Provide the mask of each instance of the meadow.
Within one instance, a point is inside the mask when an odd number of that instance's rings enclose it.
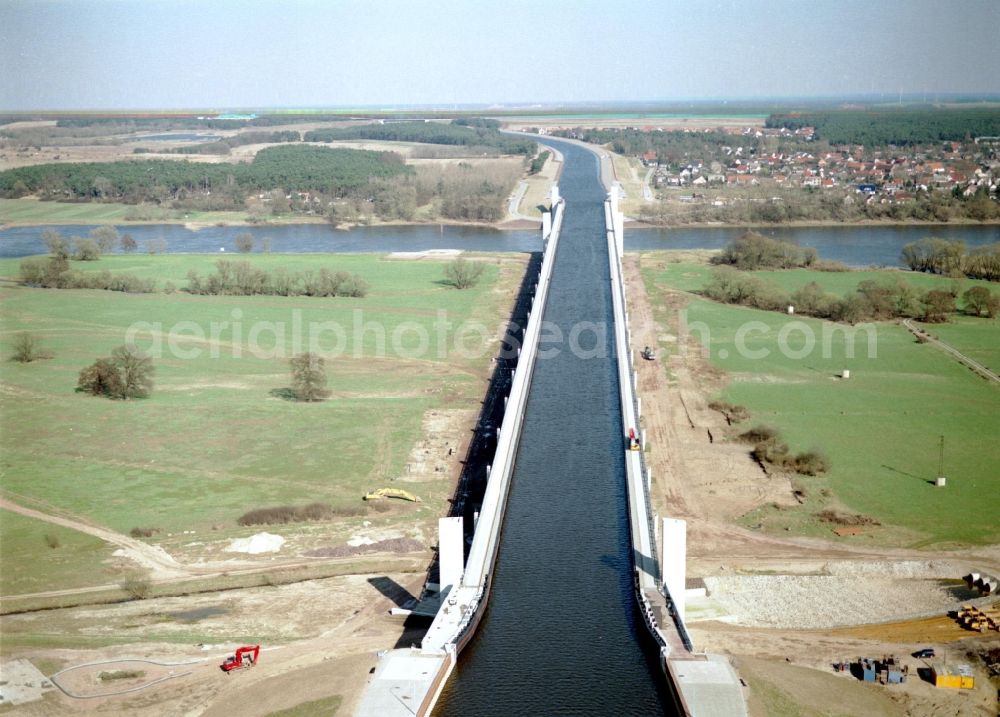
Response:
[[[819,526],[813,514],[828,501],[822,497],[825,488],[842,509],[873,517],[913,545],[945,545],[1000,542],[1000,470],[1000,447],[995,440],[1000,431],[1000,387],[988,384],[941,351],[917,341],[903,326],[889,322],[876,323],[871,334],[861,329],[854,336],[852,357],[844,325],[712,302],[689,293],[685,295],[687,324],[707,328],[709,361],[728,375],[721,398],[748,407],[752,416],[745,426],[764,424],[777,428],[794,452],[816,448],[831,457],[832,469],[822,477],[800,477],[795,480],[808,499],[802,506],[777,510],[770,506],[743,517],[745,523],[770,529],[829,535],[829,526]],[[673,263],[666,253],[642,255],[643,278],[659,317],[667,318],[665,292],[671,288],[691,292],[703,286],[710,268],[695,263]],[[1000,339],[1000,322],[956,316],[952,323],[932,326],[930,332],[994,366]],[[814,280],[830,292],[845,294],[864,278],[876,278],[881,272],[829,273],[797,270],[758,273],[790,290]],[[950,279],[899,272],[915,286],[948,288]],[[939,437],[945,436],[945,489],[932,485],[939,469]],[[816,340],[813,350],[806,350],[810,334]],[[778,337],[786,330],[784,351]],[[850,370],[850,379],[839,378],[845,369]],[[660,350],[677,350],[665,342]]]
[[[444,283],[444,261],[402,261],[367,255],[254,255],[243,257],[262,268],[286,267],[289,271],[326,268],[360,274],[371,287],[365,298],[195,296],[184,292],[131,295],[110,291],[33,289],[2,281],[0,351],[2,494],[9,499],[37,509],[71,514],[123,533],[137,527],[159,529],[155,542],[192,530],[218,538],[256,532],[235,526],[238,517],[253,508],[320,501],[358,522],[367,514],[361,495],[398,477],[414,444],[421,438],[423,414],[434,408],[474,407],[485,391],[500,322],[508,319],[510,296],[506,289],[520,284],[524,257],[481,258],[487,267],[478,286],[460,292]],[[75,392],[78,371],[124,342],[130,326],[138,346],[154,351],[155,389],[147,400],[114,401]],[[73,269],[125,271],[184,286],[187,271],[211,272],[215,255],[108,256],[96,262],[73,262]],[[290,356],[309,347],[309,326],[323,326],[315,345],[327,355],[329,400],[310,404],[287,400]],[[5,569],[4,591],[30,585],[22,579],[7,582],[8,561],[44,548],[38,536],[49,529],[22,527],[5,512],[0,523]],[[414,521],[432,520],[444,511],[451,481],[433,480],[406,484],[426,501],[407,510]],[[24,364],[8,361],[15,332],[32,331],[54,358]],[[435,324],[444,316],[455,325],[478,320],[490,333],[471,333],[463,351],[457,351],[449,328],[439,351]],[[0,261],[0,277],[16,277],[19,260]],[[51,570],[51,584],[60,585],[60,571]],[[427,350],[422,350],[421,333],[432,338]],[[367,515],[378,525],[391,517]],[[343,339],[330,326],[342,327]]]

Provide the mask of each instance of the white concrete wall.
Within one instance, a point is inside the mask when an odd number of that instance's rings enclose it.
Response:
[[[674,604],[676,611],[683,623],[685,616],[686,572],[686,521],[682,519],[662,518],[660,555],[661,561],[661,574],[666,588]]]
[[[440,590],[443,595],[454,586],[459,584],[464,570],[464,541],[463,518],[459,517],[445,517],[439,519],[439,554]]]
[[[546,245],[531,312],[526,329],[498,437],[497,446],[481,509],[461,582],[452,589],[428,630],[421,644],[423,651],[454,652],[461,636],[481,608],[498,550],[500,535],[523,418],[532,377],[543,317],[555,259],[565,203],[561,201],[553,207],[552,233]]]

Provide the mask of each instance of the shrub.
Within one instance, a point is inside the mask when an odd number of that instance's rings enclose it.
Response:
[[[119,583],[119,587],[133,600],[141,600],[146,598],[151,594],[152,588],[152,583],[147,577],[140,575],[132,575],[125,578]]]
[[[98,678],[103,682],[113,681],[127,679],[134,679],[143,677],[147,674],[145,671],[137,670],[118,670],[114,671],[103,671],[99,673]]]
[[[93,239],[87,239],[77,238],[74,242],[74,258],[79,261],[95,261],[99,259],[101,254],[101,250],[98,242]]]
[[[456,288],[461,289],[471,288],[477,284],[485,269],[484,265],[478,262],[469,262],[462,258],[458,258],[453,262],[445,267],[445,276],[448,282]]]
[[[235,237],[235,246],[238,252],[243,253],[249,253],[252,251],[254,244],[253,236],[249,233],[241,233]]]
[[[55,549],[60,547],[61,542],[57,536],[47,533],[44,536],[44,540],[47,546],[51,549]]]
[[[804,250],[793,242],[770,238],[757,233],[748,231],[738,237],[725,247],[720,254],[712,258],[712,263],[730,265],[742,270],[751,271],[764,268],[792,268],[812,265],[816,260],[815,250]]]
[[[279,525],[297,522],[305,522],[325,520],[334,516],[334,512],[330,505],[319,503],[312,503],[304,506],[276,506],[251,510],[236,520],[239,526],[270,525]]]
[[[819,475],[828,471],[830,467],[830,461],[825,455],[817,451],[808,451],[796,455],[794,461],[794,468],[797,473],[804,475],[814,476]]]
[[[768,442],[776,440],[778,436],[778,432],[774,429],[767,426],[759,425],[749,429],[738,436],[740,440],[747,443],[754,444]]]
[[[19,332],[15,337],[13,343],[13,353],[10,360],[22,363],[29,363],[36,360],[46,358],[51,358],[52,354],[43,350],[40,345],[38,339],[34,335],[27,332]]]
[[[723,414],[729,424],[741,422],[749,419],[750,415],[746,407],[721,400],[714,400],[708,403],[708,407]]]
[[[161,531],[156,528],[145,528],[133,527],[129,533],[132,538],[149,538]]]
[[[152,390],[154,367],[150,358],[134,347],[123,345],[113,350],[110,358],[100,358],[79,373],[77,391],[119,399],[146,398]]]

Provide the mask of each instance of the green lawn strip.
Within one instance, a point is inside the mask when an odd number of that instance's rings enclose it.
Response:
[[[829,454],[834,468],[823,479],[800,478],[802,484],[829,488],[850,509],[902,527],[929,543],[985,543],[1000,540],[1000,529],[994,517],[1000,513],[1000,479],[995,468],[1000,462],[1000,447],[994,439],[1000,431],[1000,394],[942,352],[916,342],[902,326],[884,323],[877,326],[877,358],[868,358],[866,333],[856,334],[854,358],[847,357],[844,327],[827,324],[827,351],[823,350],[824,322],[693,299],[687,306],[688,323],[700,322],[710,330],[710,361],[731,376],[723,397],[750,408],[753,422],[777,427],[794,452],[817,448]],[[778,346],[778,333],[791,321],[800,321],[816,340],[816,348],[802,359],[784,356]],[[679,269],[675,264],[666,271],[648,268],[643,271],[650,288],[669,285]],[[946,435],[945,490],[930,485],[937,473],[939,435]],[[747,350],[768,352],[763,358],[743,356],[734,341],[738,328],[757,321],[743,342]],[[794,352],[804,347],[803,329],[790,332],[787,346]],[[660,301],[658,318],[664,317],[659,291],[651,291],[654,302]],[[848,381],[836,378],[844,368],[852,372]]]
[[[933,336],[995,372],[1000,374],[1000,320],[962,316],[954,316],[948,323],[924,326],[924,328]]]
[[[0,199],[0,223],[49,225],[66,224],[120,224],[125,232],[129,224],[157,223],[240,224],[248,223],[250,216],[246,210],[230,211],[207,211],[175,209],[117,203],[82,202],[78,203],[43,201],[33,199],[19,198],[15,199]],[[326,218],[298,213],[286,213],[267,217],[268,224],[326,223]]]
[[[0,509],[0,561],[3,567],[0,571],[0,595],[10,595],[48,590],[54,585],[67,589],[92,585],[103,572],[102,562],[110,558],[114,548],[98,538],[8,511]]]

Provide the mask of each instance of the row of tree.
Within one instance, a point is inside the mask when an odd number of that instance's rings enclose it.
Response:
[[[900,277],[881,282],[866,280],[860,281],[854,293],[843,296],[827,293],[817,282],[810,282],[790,293],[762,278],[727,267],[718,267],[702,291],[708,297],[717,301],[773,311],[785,311],[786,307],[793,306],[795,313],[854,324],[863,321],[903,318],[919,318],[928,322],[943,322],[957,310],[960,289],[956,281],[949,289],[932,289],[922,292]],[[961,294],[963,309],[968,315],[994,317],[1000,310],[1000,298],[983,286],[973,286]]]
[[[324,267],[317,271],[307,270],[292,273],[280,267],[270,272],[257,268],[247,261],[218,260],[215,272],[204,277],[193,270],[187,274],[188,283],[187,291],[193,294],[214,295],[237,295],[241,296],[260,295],[332,297],[362,297],[367,294],[368,285],[360,276],[341,271],[332,271]]]
[[[272,132],[245,132],[213,141],[206,141],[174,148],[158,149],[152,149],[140,147],[133,150],[133,154],[155,153],[225,155],[230,153],[233,148],[253,144],[269,144],[293,142],[301,142],[301,134],[297,131],[284,130]]]
[[[930,237],[904,245],[902,252],[902,260],[910,270],[950,276],[963,276],[990,281],[1000,281],[1000,242],[979,247],[969,251],[963,241]]]
[[[498,130],[499,123],[487,120],[474,124],[469,120],[456,120],[449,124],[437,122],[393,122],[382,124],[368,124],[349,127],[313,130],[305,133],[303,139],[308,142],[329,142],[342,140],[359,139],[426,143],[444,145],[458,145],[489,148],[501,154],[533,156],[537,148],[534,142],[504,135]]]
[[[156,291],[156,282],[153,278],[137,276],[129,273],[113,273],[107,270],[91,272],[72,271],[68,259],[62,255],[50,257],[30,257],[22,260],[19,270],[19,280],[22,285],[38,288],[73,289],[93,289],[115,291],[130,293],[151,293]]]

